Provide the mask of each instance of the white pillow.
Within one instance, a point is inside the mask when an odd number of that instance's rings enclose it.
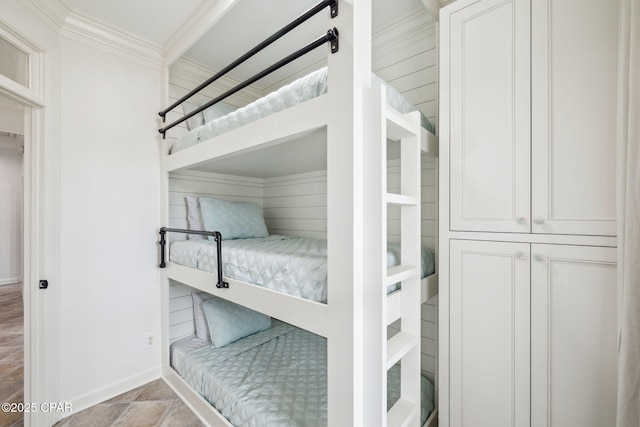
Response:
[[[190,131],[196,128],[205,124],[205,117],[203,112],[201,111],[185,121],[188,130]],[[182,107],[184,115],[186,115],[190,113],[202,105],[194,103],[188,102],[182,103]]]
[[[213,297],[212,295],[204,292],[197,293],[192,293],[195,330],[196,335],[191,341],[208,342],[211,338],[206,317],[202,306],[203,302]]]
[[[198,231],[204,231],[205,229],[203,224],[200,206],[200,203],[197,197],[193,196],[186,196],[188,229]],[[187,237],[192,240],[202,239],[206,239],[206,236],[197,234],[188,234]]]

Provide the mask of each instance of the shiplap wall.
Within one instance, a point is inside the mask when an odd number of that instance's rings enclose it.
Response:
[[[278,234],[326,239],[327,227],[327,176],[326,171],[295,175],[270,179],[265,180],[264,195],[264,205],[265,221],[271,234]]]
[[[253,202],[263,206],[263,180],[258,179],[191,171],[172,173],[169,182],[169,227],[188,229],[187,219],[187,211],[185,197],[189,195],[200,197],[213,197],[233,201]],[[192,288],[183,284],[171,281],[170,285],[169,322],[170,327],[169,336],[171,341],[194,333],[193,306],[191,294]],[[171,234],[168,240],[184,240],[186,236],[182,234]]]
[[[186,226],[184,196],[188,192],[234,200],[252,200],[262,205],[266,223],[270,233],[319,238],[326,238],[326,171],[317,171],[304,174],[260,180],[219,175],[207,177],[206,173],[193,173],[191,177],[174,175],[170,181],[171,216],[172,226]],[[373,71],[393,86],[418,107],[437,129],[438,123],[436,30],[425,11],[398,22],[394,22],[374,36]],[[433,251],[436,245],[436,162],[424,155],[422,165],[422,243]],[[437,296],[422,305],[422,371],[433,380],[436,370],[437,338]],[[174,283],[171,288],[171,338],[175,339],[193,333],[191,287]],[[174,101],[211,74],[200,67],[187,61],[183,61],[172,67],[170,78],[170,95]],[[227,101],[234,105],[244,105],[264,94],[250,91]],[[212,98],[233,83],[225,81],[210,87],[198,101]],[[391,210],[387,214],[391,220],[389,235],[390,240],[398,240],[398,213]],[[399,164],[390,160],[388,179],[390,188],[398,182]],[[185,126],[171,132],[167,139],[178,137],[187,131]],[[191,183],[196,186],[189,191]]]
[[[182,228],[187,228],[185,196],[214,197],[237,201],[251,201],[263,207],[263,212],[269,233],[318,238],[326,238],[327,201],[327,171],[320,171],[268,179],[250,178],[190,171],[172,174],[169,183],[170,199],[170,226]],[[436,203],[435,194],[435,161],[423,155],[422,164],[422,240],[424,245],[434,252]],[[191,287],[173,282],[170,288],[170,339],[174,340],[193,333],[193,317],[191,295]],[[435,374],[435,366],[437,327],[437,302],[433,299],[422,305],[422,369],[431,379]],[[398,160],[390,160],[388,164],[389,191],[398,191],[400,167]],[[399,211],[389,208],[389,240],[399,241]],[[388,333],[394,334],[398,329],[392,325]],[[171,238],[182,239],[182,234]]]
[[[170,67],[168,106],[173,104],[216,72],[186,59],[181,59]],[[220,95],[240,83],[228,77],[222,77],[191,98],[187,102],[201,105]],[[249,87],[225,99],[224,102],[237,107],[241,107],[262,97],[263,93]],[[171,147],[174,142],[188,132],[186,122],[182,122],[165,134],[167,147]],[[184,117],[183,108],[179,106],[167,114],[166,119],[167,124]]]
[[[437,56],[437,39],[436,24],[432,22],[430,17],[426,11],[422,10],[415,14],[392,23],[373,36],[372,67],[373,72],[390,84],[416,106],[430,121],[438,129],[438,102],[437,79],[438,75]]]

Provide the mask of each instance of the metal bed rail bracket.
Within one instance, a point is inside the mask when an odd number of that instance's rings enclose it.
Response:
[[[336,27],[332,28],[334,29],[329,29],[327,33],[327,37],[330,42],[331,52],[332,54],[338,52],[339,50],[339,33]]]
[[[330,5],[330,16],[332,19],[338,16],[338,1],[336,0]]]
[[[222,236],[220,232],[216,231],[208,232],[210,231],[203,231],[180,229],[162,227],[159,231],[160,237],[160,242],[159,240],[161,255],[161,261],[159,265],[160,269],[166,267],[165,257],[166,249],[166,232],[173,232],[187,234],[196,234],[215,237],[214,238],[217,248],[217,279],[216,288],[229,288],[229,283],[224,281],[222,270],[222,257],[221,253],[222,249]]]

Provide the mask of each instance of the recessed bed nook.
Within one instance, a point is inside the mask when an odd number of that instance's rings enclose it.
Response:
[[[427,101],[417,103],[412,86],[424,93],[419,81],[424,72],[420,61],[409,61],[424,34],[420,33],[402,53],[408,56],[400,71],[383,68],[381,79],[370,71],[359,74],[365,89],[357,89],[345,75],[355,57],[352,43],[335,46],[331,37],[308,57],[277,67],[262,79],[251,80],[262,73],[255,65],[238,65],[190,95],[204,69],[215,77],[222,67],[198,62],[199,44],[168,69],[166,122],[162,124],[162,179],[166,192],[160,236],[163,286],[163,376],[205,422],[215,425],[419,425],[436,426],[437,418],[436,338],[432,330],[421,325],[432,323],[437,290],[436,182],[437,140]],[[357,44],[365,39],[353,30],[362,26],[352,14],[355,5],[345,2],[318,2],[320,11],[305,23],[331,29]],[[261,2],[240,0],[223,13],[211,32],[220,31]],[[408,12],[384,26],[386,33],[405,41],[392,24],[416,14],[417,0],[404,0]],[[307,37],[296,28],[284,44],[305,44]],[[257,63],[263,63],[270,46],[251,56]],[[393,42],[376,61],[388,61]],[[242,45],[236,57],[252,49]],[[279,28],[289,25],[280,15]],[[229,87],[240,81],[241,92]],[[312,9],[315,2],[302,2]]]
[[[245,328],[243,333],[254,332],[223,346],[214,346],[211,341],[224,337],[215,337],[216,332],[212,332],[212,339],[199,339],[197,335],[189,336],[175,341],[171,346],[171,366],[180,377],[209,402],[233,425],[327,425],[327,376],[326,339],[310,332],[273,319],[263,328],[258,321],[244,313],[237,316],[235,329]],[[214,318],[207,323],[224,331],[216,331],[220,336],[230,333],[214,320],[234,317],[219,305],[226,303],[220,299],[216,305],[210,303],[217,298],[205,293],[193,293],[193,300],[208,298],[203,303],[205,315]],[[421,424],[425,422],[434,409],[434,385],[423,376],[421,380]],[[388,372],[388,383],[387,396],[389,409],[399,398],[401,387],[400,365],[394,365]]]

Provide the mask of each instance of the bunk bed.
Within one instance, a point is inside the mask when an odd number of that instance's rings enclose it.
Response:
[[[167,310],[169,281],[184,283],[203,295],[213,295],[211,306],[219,303],[217,314],[225,320],[211,328],[212,341],[194,341],[190,337],[168,344],[166,314],[163,320],[163,376],[201,417],[213,425],[419,425],[434,426],[437,421],[433,385],[419,376],[420,303],[437,294],[437,276],[427,264],[435,265],[431,256],[420,248],[420,152],[437,158],[437,140],[428,121],[392,89],[373,76],[370,89],[365,90],[364,135],[367,144],[363,172],[363,205],[374,210],[361,217],[363,230],[374,227],[380,231],[361,235],[362,242],[344,244],[336,231],[341,208],[329,213],[328,242],[263,234],[261,230],[257,236],[231,236],[227,229],[180,229],[164,227],[160,230],[164,314]],[[333,85],[343,61],[330,59],[328,67],[317,71],[260,100],[222,116],[190,132],[162,154],[162,175],[165,188],[170,173],[292,141],[301,144],[310,133],[323,132],[330,150],[335,146],[344,118],[337,118],[331,106],[342,99]],[[242,276],[256,261],[237,248],[247,243],[253,255],[263,252],[257,244],[277,248],[273,253],[282,252],[281,246],[304,246],[321,259],[321,289],[312,291],[313,296],[298,292],[298,280],[281,278],[278,282],[287,286],[265,286],[251,274]],[[339,51],[339,31],[334,28],[317,40],[176,121],[159,129],[163,138],[170,129],[311,50],[328,43],[333,54]],[[163,119],[195,93],[325,8],[330,8],[332,18],[338,16],[337,1],[325,0],[160,113]],[[256,394],[272,394],[285,402],[285,391],[273,389],[274,378],[286,378],[282,389],[300,393],[300,384],[309,383],[312,374],[314,388],[304,387],[303,394],[315,389],[310,399],[318,405],[293,403],[280,407],[271,400],[256,405]],[[386,193],[387,142],[397,143],[402,166],[401,193]],[[401,206],[403,226],[401,244],[386,245],[386,209],[388,205]],[[217,346],[214,336],[229,334],[217,325],[232,323],[236,311],[242,319],[255,315],[261,326],[237,334]],[[315,349],[300,353],[292,364],[303,369],[279,371],[253,363],[254,359],[285,357],[290,364],[296,348]],[[328,181],[340,180],[341,173],[352,173],[355,166],[328,160]],[[169,261],[165,261],[166,233],[188,234],[210,238],[171,242]],[[349,247],[349,258],[361,260],[363,275],[338,254]],[[387,325],[401,319],[401,331],[387,340]],[[338,196],[346,210],[354,210],[355,201],[346,202],[338,190],[330,190],[328,197]],[[245,386],[255,394],[237,389],[238,381],[250,377],[258,382]],[[300,414],[311,415],[316,423],[301,421]],[[353,31],[348,19],[341,31]],[[350,270],[354,283],[341,274]],[[342,382],[345,371],[354,379]],[[246,263],[238,266],[238,254]],[[297,409],[288,415],[286,407]],[[268,262],[273,267],[276,256]],[[226,377],[232,386],[223,384]],[[306,94],[299,97],[298,88]]]

